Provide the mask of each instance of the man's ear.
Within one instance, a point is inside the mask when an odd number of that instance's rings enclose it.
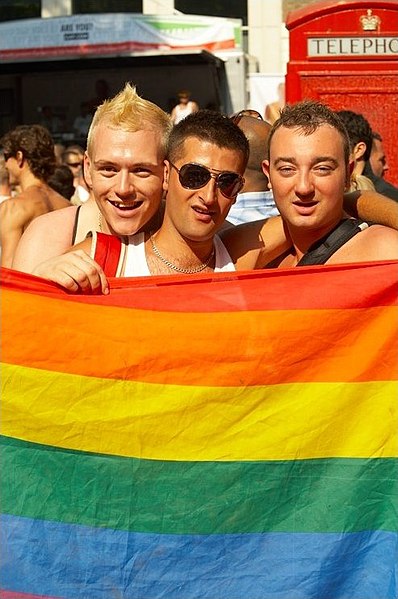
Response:
[[[363,142],[358,142],[354,147],[352,152],[353,156],[353,157],[356,161],[361,159],[365,153],[367,148],[365,143]]]
[[[19,149],[16,153],[16,154],[15,158],[19,167],[22,167],[24,163],[24,159],[25,160],[23,152],[20,150]]]
[[[263,160],[262,163],[262,170],[268,181],[267,187],[269,188],[267,189],[272,189],[272,187],[270,181],[270,165],[269,160]]]
[[[92,189],[91,165],[91,161],[87,152],[86,150],[84,154],[83,165],[83,173],[84,179],[90,189]]]
[[[169,179],[170,173],[170,164],[168,160],[164,160],[164,168],[163,185],[163,189],[166,193],[168,190]]]
[[[351,186],[351,179],[354,169],[355,165],[355,161],[354,160],[350,160],[346,167],[346,176],[345,187],[345,191],[349,191],[349,190]]]

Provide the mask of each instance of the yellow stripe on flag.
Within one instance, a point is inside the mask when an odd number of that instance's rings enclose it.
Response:
[[[3,386],[2,431],[4,435],[33,442],[91,452],[164,460],[283,460],[330,457],[374,458],[397,456],[397,382],[301,383],[235,388],[164,385],[87,377],[17,366],[3,365]]]

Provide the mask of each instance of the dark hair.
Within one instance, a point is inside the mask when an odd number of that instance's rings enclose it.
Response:
[[[29,167],[34,176],[41,180],[46,181],[50,175],[54,172],[56,165],[56,160],[54,152],[54,143],[50,132],[44,127],[40,125],[21,125],[10,131],[1,138],[0,143],[4,150],[5,154],[16,157],[18,151],[22,152],[24,159],[27,160]]]
[[[372,131],[372,139],[375,139],[381,142],[383,141],[381,136],[380,133],[376,132],[377,131]]]
[[[224,148],[234,150],[242,154],[245,168],[249,157],[249,144],[247,139],[241,129],[230,120],[227,116],[215,111],[205,110],[203,109],[189,115],[173,127],[169,137],[167,151],[167,157],[172,162],[178,160],[183,153],[185,140],[189,137],[194,137],[200,140],[214,144],[220,148]]]
[[[49,186],[60,194],[67,199],[70,200],[75,192],[75,188],[73,184],[74,178],[72,172],[68,166],[64,165],[58,165],[53,174],[48,178],[47,182]]]
[[[274,133],[281,127],[294,129],[296,128],[302,130],[305,135],[309,135],[315,132],[321,126],[326,124],[334,128],[340,133],[343,142],[344,156],[346,164],[349,164],[350,144],[347,132],[343,123],[334,111],[327,106],[317,101],[306,100],[291,105],[287,104],[282,110],[280,116],[274,123],[268,136],[267,154],[269,160],[271,143]]]
[[[349,137],[351,148],[352,150],[360,141],[366,144],[366,150],[361,159],[365,161],[369,159],[372,146],[372,139],[373,139],[371,126],[362,114],[347,110],[341,110],[336,113],[345,125]]]

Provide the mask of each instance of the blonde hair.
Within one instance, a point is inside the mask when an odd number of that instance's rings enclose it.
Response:
[[[158,106],[148,100],[141,98],[136,91],[136,87],[127,82],[124,89],[111,99],[105,101],[97,108],[88,132],[87,145],[87,151],[89,155],[91,154],[95,129],[101,122],[106,122],[113,126],[120,128],[126,131],[133,132],[145,129],[159,130],[161,134],[161,141],[163,153],[166,153],[168,137],[173,125],[169,115]]]

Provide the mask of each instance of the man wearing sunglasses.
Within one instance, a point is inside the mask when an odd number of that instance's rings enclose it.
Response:
[[[146,253],[150,274],[193,273],[211,271],[234,270],[234,266],[223,244],[217,234],[222,227],[229,210],[244,184],[243,176],[249,155],[248,141],[240,129],[227,117],[216,112],[202,110],[189,116],[174,127],[170,135],[164,175],[164,188],[166,192],[166,203],[163,223],[159,231],[149,236],[146,245]]]
[[[118,249],[121,253],[117,261],[118,268],[113,272],[100,257],[107,254],[107,245],[110,241],[110,237],[99,233],[93,235],[93,242],[88,240],[79,246],[90,253],[92,257],[104,267],[107,275],[140,276],[167,274],[194,274],[202,272],[234,271],[235,267],[225,247],[217,233],[224,225],[226,215],[244,184],[243,176],[249,155],[248,141],[242,132],[230,119],[216,112],[203,110],[188,116],[174,127],[170,135],[164,169],[164,188],[166,198],[163,222],[159,230],[138,233],[120,241]]]

